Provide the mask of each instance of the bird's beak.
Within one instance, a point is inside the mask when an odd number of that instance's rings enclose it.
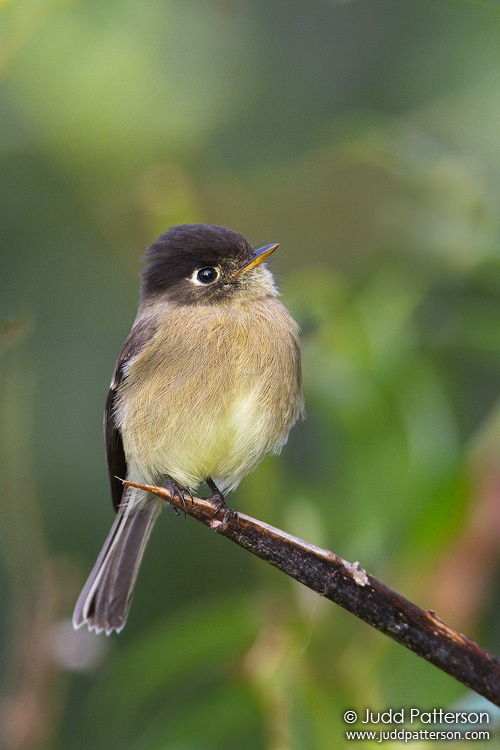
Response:
[[[245,273],[258,265],[268,258],[277,248],[279,245],[279,243],[272,243],[258,248],[253,251],[249,261],[233,275],[238,275],[242,273]]]

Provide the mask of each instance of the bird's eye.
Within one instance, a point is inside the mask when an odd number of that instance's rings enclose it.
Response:
[[[207,266],[200,269],[195,273],[195,278],[198,283],[205,285],[209,285],[215,282],[219,277],[219,272],[217,268],[211,266]]]

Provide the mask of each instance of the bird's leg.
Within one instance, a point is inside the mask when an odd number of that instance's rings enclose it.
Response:
[[[194,503],[192,492],[187,486],[179,485],[173,478],[168,475],[165,475],[165,486],[171,495],[171,500],[166,504],[170,507],[172,507],[172,500],[177,496],[183,507],[184,512],[186,516],[186,497],[189,497],[192,505]],[[174,507],[173,509],[177,516],[179,511]]]
[[[213,515],[214,517],[219,511],[224,510],[224,515],[222,523],[225,527],[230,519],[233,519],[237,524],[239,517],[238,512],[227,506],[224,496],[210,477],[208,477],[205,482],[212,491],[212,495],[206,499],[214,504],[215,508]]]

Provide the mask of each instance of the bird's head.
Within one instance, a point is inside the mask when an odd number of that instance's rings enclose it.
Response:
[[[191,305],[222,304],[231,301],[255,298],[277,294],[272,275],[264,262],[279,245],[275,243],[254,249],[242,235],[225,227],[203,224],[186,224],[172,227],[153,242],[145,253],[145,265],[142,272],[141,301],[156,300],[161,297],[178,304]]]

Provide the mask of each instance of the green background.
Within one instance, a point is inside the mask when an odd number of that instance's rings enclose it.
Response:
[[[444,0],[163,0],[5,0],[0,3],[0,582],[0,734],[5,750],[125,750],[324,749],[345,747],[344,710],[450,707],[472,699],[463,685],[198,524],[166,510],[161,516],[141,571],[129,621],[120,636],[100,637],[70,628],[71,609],[113,520],[103,453],[102,411],[116,356],[135,316],[141,253],[159,232],[176,223],[198,221],[228,225],[257,243],[281,242],[271,264],[286,304],[301,325],[307,419],[295,428],[281,457],[267,458],[228,499],[232,506],[360,563],[371,573],[496,653],[500,653],[498,575],[500,543],[500,3]]]

